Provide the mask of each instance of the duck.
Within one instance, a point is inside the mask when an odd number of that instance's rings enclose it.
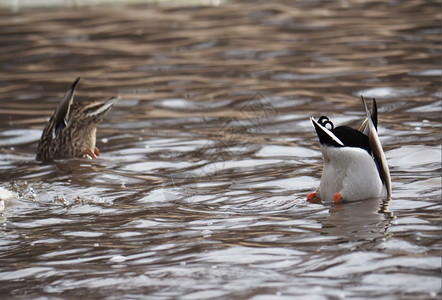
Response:
[[[318,137],[323,158],[323,170],[319,187],[307,196],[307,200],[311,202],[322,201],[338,203],[362,200],[372,198],[391,198],[391,178],[385,155],[377,131],[378,118],[377,105],[374,97],[371,114],[363,96],[360,96],[365,110],[366,117],[358,129],[354,129],[348,126],[341,126],[335,127],[331,120],[327,116],[322,116],[316,121],[312,116],[310,119]]]
[[[59,104],[54,113],[50,118],[44,129],[38,145],[36,159],[37,161],[50,162],[56,159],[63,159],[85,157],[85,158],[96,159],[101,154],[96,146],[96,135],[97,127],[108,113],[119,97],[113,97],[103,102],[97,101],[80,101],[74,100],[74,94],[80,80],[79,76],[66,93]]]

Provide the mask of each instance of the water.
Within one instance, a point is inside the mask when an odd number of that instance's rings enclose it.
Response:
[[[440,4],[416,1],[325,1],[271,2],[223,2],[216,6],[108,6],[1,11],[0,84],[0,186],[18,193],[20,198],[8,201],[1,217],[0,262],[0,295],[6,299],[58,298],[255,299],[441,299],[441,245]],[[380,135],[391,171],[393,194],[391,201],[375,200],[339,205],[306,203],[305,197],[319,185],[322,163],[317,139],[308,117],[326,114],[336,123],[358,126],[364,115],[359,95],[378,98]],[[98,160],[74,159],[45,164],[34,161],[41,130],[63,94],[77,76],[83,76],[76,93],[81,98],[104,99],[118,94],[122,98],[99,127],[97,142],[102,155]]]

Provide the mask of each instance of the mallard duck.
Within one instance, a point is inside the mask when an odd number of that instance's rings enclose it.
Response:
[[[56,159],[83,157],[96,158],[101,154],[96,146],[96,131],[99,124],[110,110],[112,106],[119,98],[113,97],[103,102],[79,101],[74,101],[74,92],[81,78],[77,78],[72,85],[63,98],[48,122],[43,132],[38,146],[36,160],[47,162]]]
[[[391,180],[389,171],[384,152],[381,145],[377,132],[377,107],[376,100],[373,98],[373,106],[371,115],[367,107],[365,99],[361,96],[362,101],[365,108],[366,118],[358,130],[345,126],[340,126],[335,128],[333,123],[325,116],[321,116],[316,122],[312,116],[311,121],[315,129],[320,142],[320,146],[323,157],[324,166],[320,184],[317,190],[307,196],[308,200],[313,201],[318,199],[326,201],[333,201],[336,203],[343,201],[353,201],[371,198],[391,197]]]

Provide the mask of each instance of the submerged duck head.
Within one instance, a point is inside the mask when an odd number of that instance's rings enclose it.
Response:
[[[47,124],[43,132],[38,146],[36,159],[47,162],[56,159],[83,157],[97,158],[100,154],[96,145],[96,132],[98,124],[102,121],[113,105],[119,98],[113,97],[103,102],[87,101],[74,101],[74,93],[80,79],[81,78],[77,78],[65,95]]]
[[[361,97],[366,113],[366,118],[360,127],[356,129],[346,126],[335,127],[328,117],[322,115],[317,121],[312,117],[310,118],[314,127],[320,142],[324,162],[324,166],[320,185],[317,190],[307,196],[308,200],[318,199],[329,201],[339,202],[343,200],[350,201],[360,200],[370,198],[391,197],[391,182],[389,170],[385,157],[377,132],[377,105],[374,98],[373,103],[372,113],[369,112],[364,98]]]

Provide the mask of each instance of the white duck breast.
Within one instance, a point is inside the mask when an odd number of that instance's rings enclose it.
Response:
[[[364,98],[362,98],[367,114],[367,118],[358,130],[345,126],[334,128],[333,124],[328,118],[323,116],[317,121],[311,118],[312,123],[315,129],[321,144],[321,149],[324,160],[324,167],[320,185],[314,193],[309,194],[307,198],[310,200],[318,198],[325,201],[331,201],[340,202],[341,200],[352,201],[360,200],[369,198],[390,197],[391,193],[390,175],[383,150],[378,137],[376,129],[377,119],[377,109],[375,100],[373,98],[373,113],[371,116],[366,106]],[[332,127],[329,130],[326,126]]]
[[[375,163],[372,157],[364,150],[360,148],[348,147],[321,146],[321,150],[324,158],[324,166],[320,185],[317,192],[322,200],[327,201],[338,201],[336,193],[340,193],[341,198],[350,201],[380,197],[385,197],[386,193]]]

